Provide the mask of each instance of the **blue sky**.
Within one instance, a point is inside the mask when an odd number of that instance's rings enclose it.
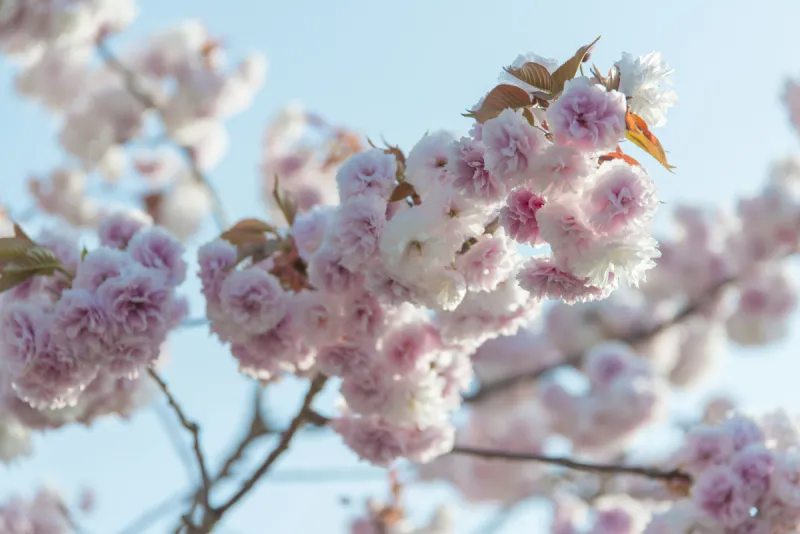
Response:
[[[675,70],[674,82],[680,101],[659,135],[678,171],[672,175],[646,160],[668,210],[675,202],[726,203],[761,186],[769,160],[800,149],[779,100],[784,78],[800,73],[795,41],[800,4],[792,0],[723,0],[654,2],[489,2],[478,0],[409,0],[393,3],[377,0],[258,2],[250,0],[140,0],[142,14],[119,45],[188,17],[202,19],[224,40],[234,58],[252,49],[267,53],[270,65],[267,83],[250,110],[228,122],[233,143],[227,157],[211,175],[229,211],[239,217],[264,215],[256,191],[263,127],[282,105],[295,98],[332,121],[409,148],[425,131],[443,128],[465,133],[470,122],[459,114],[495,84],[500,68],[528,50],[560,59],[602,34],[593,61],[605,69],[624,51],[639,55],[657,49]],[[46,434],[36,440],[36,457],[0,471],[0,495],[15,491],[29,492],[43,480],[52,480],[69,493],[88,485],[98,493],[98,511],[85,522],[92,533],[113,534],[145,508],[186,487],[186,474],[152,409],[143,411],[128,422],[102,421],[90,429],[71,428]],[[236,373],[231,356],[201,329],[176,333],[171,341],[173,353],[164,375],[190,414],[202,422],[204,444],[213,459],[219,459],[237,437],[251,388]],[[346,517],[358,512],[362,497],[385,492],[383,480],[308,484],[265,480],[230,517],[221,532],[247,534],[343,531]],[[3,161],[0,200],[20,209],[28,205],[23,180],[32,173],[44,172],[61,161],[50,118],[34,106],[16,99],[12,91],[13,67],[0,60],[0,144]],[[784,343],[756,350],[730,350],[708,388],[735,388],[746,407],[766,409],[782,405],[797,409],[798,328]],[[300,439],[275,471],[320,467],[369,472],[327,432]],[[268,396],[270,411],[278,418],[288,417],[303,389],[291,381],[274,389]],[[409,496],[413,509],[425,516],[437,502],[455,498],[447,488],[414,489]],[[491,512],[487,507],[458,508],[457,533],[468,533]],[[541,519],[534,508],[518,513],[505,532],[534,532]],[[147,532],[164,533],[171,521]],[[351,497],[354,504],[342,505],[341,496]],[[254,450],[253,463],[264,452]]]

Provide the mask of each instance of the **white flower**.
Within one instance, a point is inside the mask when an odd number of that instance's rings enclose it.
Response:
[[[674,91],[665,89],[664,85],[671,83],[670,78],[673,72],[661,58],[660,52],[652,53],[636,58],[627,53],[623,53],[621,60],[616,64],[620,72],[620,83],[619,90],[629,97],[628,103],[632,112],[642,117],[649,126],[654,127],[663,126],[666,122],[666,111],[677,103],[677,96]]]
[[[393,272],[408,279],[413,279],[428,269],[452,263],[454,253],[462,244],[448,239],[441,233],[444,220],[429,209],[425,209],[421,206],[414,206],[395,215],[386,225],[380,239],[380,250],[387,268]]]
[[[587,250],[577,258],[571,270],[576,276],[589,278],[588,284],[602,287],[608,284],[612,275],[616,281],[638,287],[638,283],[645,280],[646,272],[656,265],[654,259],[661,256],[657,242],[652,236],[634,234],[621,240],[595,243]]]

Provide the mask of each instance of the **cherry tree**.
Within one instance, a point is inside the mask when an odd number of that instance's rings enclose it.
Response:
[[[800,159],[777,161],[760,193],[742,198],[734,212],[685,206],[670,207],[676,232],[656,238],[651,225],[660,203],[648,166],[673,168],[656,134],[678,99],[669,84],[672,71],[658,53],[622,56],[602,69],[591,60],[601,38],[582,44],[571,57],[552,59],[528,52],[500,69],[499,84],[465,111],[470,127],[465,136],[442,130],[427,132],[408,150],[338,127],[296,105],[288,106],[266,129],[261,169],[265,218],[240,218],[221,202],[207,175],[224,156],[229,142],[224,120],[246,110],[265,79],[266,60],[255,53],[228,67],[224,46],[206,25],[190,20],[121,50],[114,40],[137,16],[131,0],[0,1],[0,51],[17,66],[16,91],[54,114],[65,163],[27,182],[36,210],[62,222],[61,228],[30,231],[31,214],[5,209],[0,244],[0,460],[23,468],[33,433],[133,414],[163,396],[192,444],[192,467],[199,481],[174,518],[176,532],[200,534],[220,528],[297,441],[331,431],[364,462],[387,470],[388,498],[371,501],[351,524],[352,534],[449,534],[451,511],[443,506],[428,523],[410,522],[403,495],[426,481],[448,482],[468,501],[497,503],[503,512],[533,498],[553,506],[552,533],[794,533],[800,525],[800,428],[791,414],[745,414],[724,396],[711,401],[698,421],[680,422],[683,442],[665,457],[641,459],[635,440],[646,427],[666,420],[671,397],[700,379],[725,344],[764,345],[784,337],[797,297],[786,266],[800,246]],[[169,334],[179,328],[204,328],[225,347],[259,396],[288,375],[306,381],[306,392],[287,427],[273,428],[258,409],[230,455],[215,469],[203,445],[202,414],[189,414],[160,372],[168,362]],[[36,495],[10,499],[0,507],[0,531],[12,534],[79,533],[81,513],[92,508],[91,494],[75,507],[45,486]],[[234,472],[254,442],[274,433],[273,447],[249,473]],[[205,314],[192,317],[183,285],[188,276],[199,279]],[[210,218],[218,229],[191,257],[184,246]],[[794,125],[800,122],[800,86],[789,82],[784,96]],[[87,191],[89,176],[108,181],[108,199]],[[118,195],[128,179],[147,184],[143,196]],[[340,403],[323,407],[317,398],[324,389],[339,391]],[[236,478],[232,494],[218,489]],[[145,531],[146,518],[129,532]]]

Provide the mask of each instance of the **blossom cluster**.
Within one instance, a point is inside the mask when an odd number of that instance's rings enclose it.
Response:
[[[61,495],[49,488],[43,488],[29,501],[20,497],[13,497],[0,505],[0,532],[7,534],[74,534],[76,530],[66,505]]]
[[[57,120],[58,141],[70,159],[53,170],[30,178],[29,188],[41,211],[64,219],[74,226],[95,228],[108,211],[88,190],[95,171],[112,184],[130,175],[137,175],[146,187],[136,202],[160,224],[182,239],[194,234],[213,208],[212,197],[198,174],[216,166],[228,150],[229,140],[223,121],[249,107],[265,78],[266,62],[262,55],[250,54],[232,69],[226,69],[224,48],[200,21],[191,20],[151,36],[116,59],[107,47],[108,36],[122,29],[135,17],[136,9],[130,0],[85,0],[65,2],[38,1],[6,1],[0,9],[0,49],[16,58],[23,53],[14,85],[18,93],[50,110]],[[147,118],[155,113],[164,131],[152,132]],[[104,61],[99,67],[94,60],[98,51]]]
[[[84,391],[92,391],[92,384],[101,376],[95,395],[108,395],[103,390],[116,388],[115,379],[136,379],[143,369],[156,363],[168,332],[181,321],[186,312],[186,302],[176,295],[176,288],[185,279],[186,269],[180,242],[160,227],[147,227],[142,220],[121,214],[104,220],[100,228],[100,247],[81,254],[75,241],[55,234],[45,234],[37,244],[55,251],[62,268],[51,276],[35,276],[0,296],[0,355],[4,374],[17,396],[35,409],[55,409],[76,406]]]
[[[643,532],[649,534],[695,529],[699,532],[745,532],[784,533],[795,532],[800,520],[800,457],[797,452],[800,439],[797,422],[780,411],[757,419],[735,414],[720,424],[696,426],[687,433],[684,444],[670,461],[693,478],[690,496],[673,504],[668,510],[656,514]]]
[[[275,201],[274,193],[277,186],[292,198],[298,213],[306,213],[316,206],[330,206],[338,203],[335,175],[343,161],[364,148],[361,139],[355,132],[330,124],[323,118],[304,109],[301,103],[293,102],[283,108],[267,127],[263,145],[263,160],[260,169],[263,187],[263,195],[273,221],[282,221],[284,217]]]
[[[659,254],[649,228],[657,203],[654,184],[641,167],[616,158],[607,161],[599,157],[614,150],[626,135],[629,112],[625,95],[594,78],[578,77],[567,81],[562,92],[546,106],[497,110],[493,117],[476,122],[468,137],[458,138],[442,130],[425,135],[406,156],[397,147],[367,149],[344,160],[335,175],[339,203],[325,201],[322,194],[296,201],[289,211],[275,187],[275,200],[292,226],[289,234],[261,225],[274,239],[245,243],[233,238],[238,225],[199,251],[200,276],[212,331],[229,346],[243,373],[266,382],[288,372],[307,377],[319,372],[340,379],[344,413],[333,421],[333,427],[362,459],[385,466],[400,457],[424,463],[450,450],[453,440],[452,415],[473,379],[468,355],[485,341],[514,333],[536,316],[545,298],[573,302],[606,298],[621,281],[638,285]],[[632,364],[614,386],[612,376],[595,393],[610,406],[638,400],[643,408],[616,432],[633,427],[655,408],[657,394],[643,395],[651,375]],[[550,245],[551,254],[526,261],[518,245]],[[303,126],[302,115],[285,117],[283,129],[294,131]],[[569,402],[598,404],[593,398],[561,400],[560,409],[569,410]],[[302,166],[302,158],[278,160],[277,165]],[[654,81],[631,84],[632,95]],[[491,104],[491,92],[479,107]]]

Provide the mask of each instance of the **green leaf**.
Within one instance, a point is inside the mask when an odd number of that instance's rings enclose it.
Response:
[[[480,108],[462,115],[473,118],[481,124],[497,116],[504,110],[509,108],[514,110],[527,107],[532,105],[531,96],[523,89],[517,86],[507,84],[503,84],[496,87],[489,92],[483,101]]]
[[[25,282],[29,279],[36,275],[35,273],[29,272],[19,272],[15,273],[4,273],[0,274],[0,293],[1,293]]]
[[[551,92],[552,84],[550,73],[546,67],[540,64],[533,62],[526,62],[521,68],[517,69],[510,67],[505,67],[504,70],[508,73],[527,84],[547,92]]]
[[[600,38],[599,35],[591,44],[581,47],[573,57],[560,66],[552,73],[551,78],[552,85],[551,90],[552,94],[557,94],[561,92],[567,82],[575,77],[581,65],[586,54],[591,48]]]
[[[81,258],[81,262],[83,262],[85,258],[89,251],[88,250],[85,246],[82,249]]]
[[[62,264],[57,256],[52,250],[45,247],[35,246],[32,248],[28,249],[22,257],[4,266],[3,273],[10,273],[31,272],[35,275],[52,275],[55,271],[63,268]]]

